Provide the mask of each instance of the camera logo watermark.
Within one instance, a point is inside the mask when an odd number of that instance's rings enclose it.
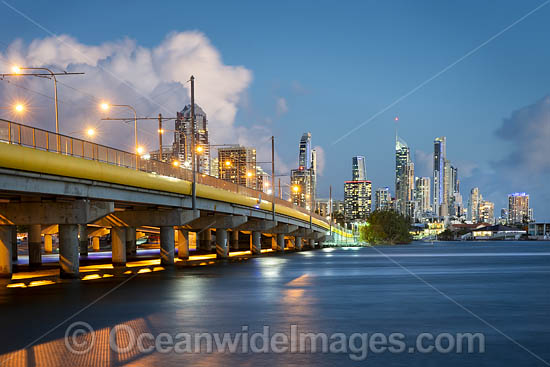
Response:
[[[156,353],[197,354],[220,353],[272,353],[276,354],[289,353],[320,353],[345,354],[353,361],[364,361],[370,353],[419,353],[423,354],[434,353],[446,354],[453,353],[485,353],[485,338],[483,333],[422,333],[412,338],[397,332],[389,334],[379,333],[325,333],[300,330],[298,325],[291,325],[287,332],[272,332],[271,326],[265,326],[260,330],[250,330],[247,325],[242,325],[240,331],[232,333],[160,333],[156,334],[138,331],[126,324],[121,324],[109,329],[109,348],[116,354],[135,353],[143,354]],[[94,347],[95,332],[89,324],[79,321],[70,325],[65,334],[65,344],[70,353],[85,354]]]

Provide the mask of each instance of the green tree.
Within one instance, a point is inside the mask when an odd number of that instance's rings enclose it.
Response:
[[[409,243],[412,241],[412,237],[409,232],[410,226],[410,219],[392,210],[377,210],[370,215],[367,221],[367,225],[360,228],[360,239],[371,244],[400,244]]]

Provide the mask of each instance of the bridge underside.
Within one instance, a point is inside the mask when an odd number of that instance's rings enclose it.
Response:
[[[179,259],[188,259],[190,247],[202,252],[215,252],[217,258],[226,259],[231,251],[249,250],[253,255],[261,254],[262,246],[271,247],[274,251],[299,250],[321,246],[327,230],[309,221],[300,220],[283,214],[221,201],[197,197],[196,210],[192,211],[191,196],[97,181],[0,168],[0,268],[0,276],[12,277],[12,261],[17,259],[17,226],[25,226],[28,233],[29,267],[40,267],[42,252],[52,252],[52,235],[59,238],[59,257],[60,273],[62,277],[79,277],[79,255],[87,255],[90,241],[92,251],[100,251],[100,238],[110,234],[113,265],[122,266],[136,255],[136,240],[146,233],[158,233],[160,240],[160,251],[161,265],[173,266],[176,246]],[[193,237],[195,244],[190,243]]]

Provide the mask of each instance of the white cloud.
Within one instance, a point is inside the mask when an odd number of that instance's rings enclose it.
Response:
[[[62,132],[67,133],[84,130],[89,125],[99,126],[101,143],[123,149],[133,149],[133,134],[128,126],[115,122],[98,122],[104,116],[97,107],[100,100],[104,99],[114,104],[127,104],[135,106],[140,116],[155,116],[159,113],[172,117],[189,102],[189,76],[195,75],[195,101],[207,112],[211,139],[215,143],[233,142],[243,139],[256,141],[253,134],[248,139],[249,131],[245,129],[235,129],[234,124],[238,106],[252,79],[251,71],[242,66],[225,65],[218,50],[213,46],[205,35],[199,32],[170,33],[158,46],[150,48],[139,46],[134,40],[126,39],[94,45],[86,45],[67,35],[33,40],[28,46],[19,40],[13,41],[4,54],[0,54],[0,70],[10,71],[12,64],[48,67],[56,71],[62,70],[86,73],[81,76],[59,76],[60,124]],[[0,96],[7,101],[14,95],[23,96],[28,101],[30,113],[23,121],[50,130],[54,125],[53,104],[51,100],[0,81]],[[27,77],[11,80],[25,87],[49,96],[53,96],[53,86],[48,80]],[[157,147],[156,122],[140,122],[140,140],[149,150]],[[130,116],[131,112],[119,109],[108,113],[112,116]]]
[[[276,108],[277,115],[282,115],[288,112],[288,105],[286,99],[282,97],[281,97],[277,99]]]
[[[325,165],[326,160],[325,159],[325,153],[324,149],[320,146],[315,146],[314,149],[316,150],[317,154],[317,173],[319,176],[323,176]]]

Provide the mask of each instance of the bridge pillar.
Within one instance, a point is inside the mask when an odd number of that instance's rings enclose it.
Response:
[[[178,258],[184,260],[190,259],[189,258],[189,231],[178,227],[177,232],[178,254]]]
[[[18,254],[17,235],[17,226],[9,226],[11,229],[11,235],[12,255],[12,261],[17,261],[18,259]]]
[[[33,225],[29,225],[28,236],[28,242],[29,264],[30,267],[37,267],[42,264],[41,249],[41,225],[31,224]]]
[[[250,246],[250,250],[253,255],[257,255],[261,254],[261,232],[257,231],[252,231],[250,237],[250,242],[251,240]]]
[[[218,228],[216,230],[216,250],[217,258],[228,258],[229,256],[228,241],[228,232],[226,229]]]
[[[85,224],[79,224],[78,227],[79,247],[80,255],[84,256],[88,256],[88,244],[87,229],[87,225]]]
[[[309,238],[309,245],[311,249],[314,249],[315,247],[315,240],[311,238],[310,240]]]
[[[126,227],[126,254],[127,258],[132,258],[136,256],[136,227],[130,226],[131,227]]]
[[[12,274],[12,238],[13,226],[0,225],[0,278],[11,278]]]
[[[280,252],[284,251],[285,245],[285,236],[283,233],[279,233],[276,235],[276,239],[275,246],[276,246],[274,250],[278,252]]]
[[[92,245],[93,251],[97,252],[100,251],[100,240],[99,236],[93,236],[92,239]]]
[[[236,229],[235,229],[231,231],[231,238],[230,242],[231,250],[237,251],[238,249],[239,251],[239,231]]]
[[[79,278],[79,258],[78,249],[79,245],[78,236],[78,225],[74,224],[59,224],[59,252],[60,274],[61,278]]]
[[[175,240],[174,237],[175,237],[174,226],[160,226],[160,245],[161,265],[174,265]]]
[[[298,236],[296,236],[295,239],[295,250],[297,251],[301,251],[302,249],[302,237]]]
[[[44,237],[44,249],[45,253],[52,253],[53,251],[53,246],[52,235],[50,234],[45,234]]]
[[[112,258],[112,262],[114,266],[126,266],[126,227],[111,227],[111,236]]]
[[[210,252],[211,250],[212,234],[210,229],[209,228],[200,232],[199,247],[200,250],[202,250]]]

